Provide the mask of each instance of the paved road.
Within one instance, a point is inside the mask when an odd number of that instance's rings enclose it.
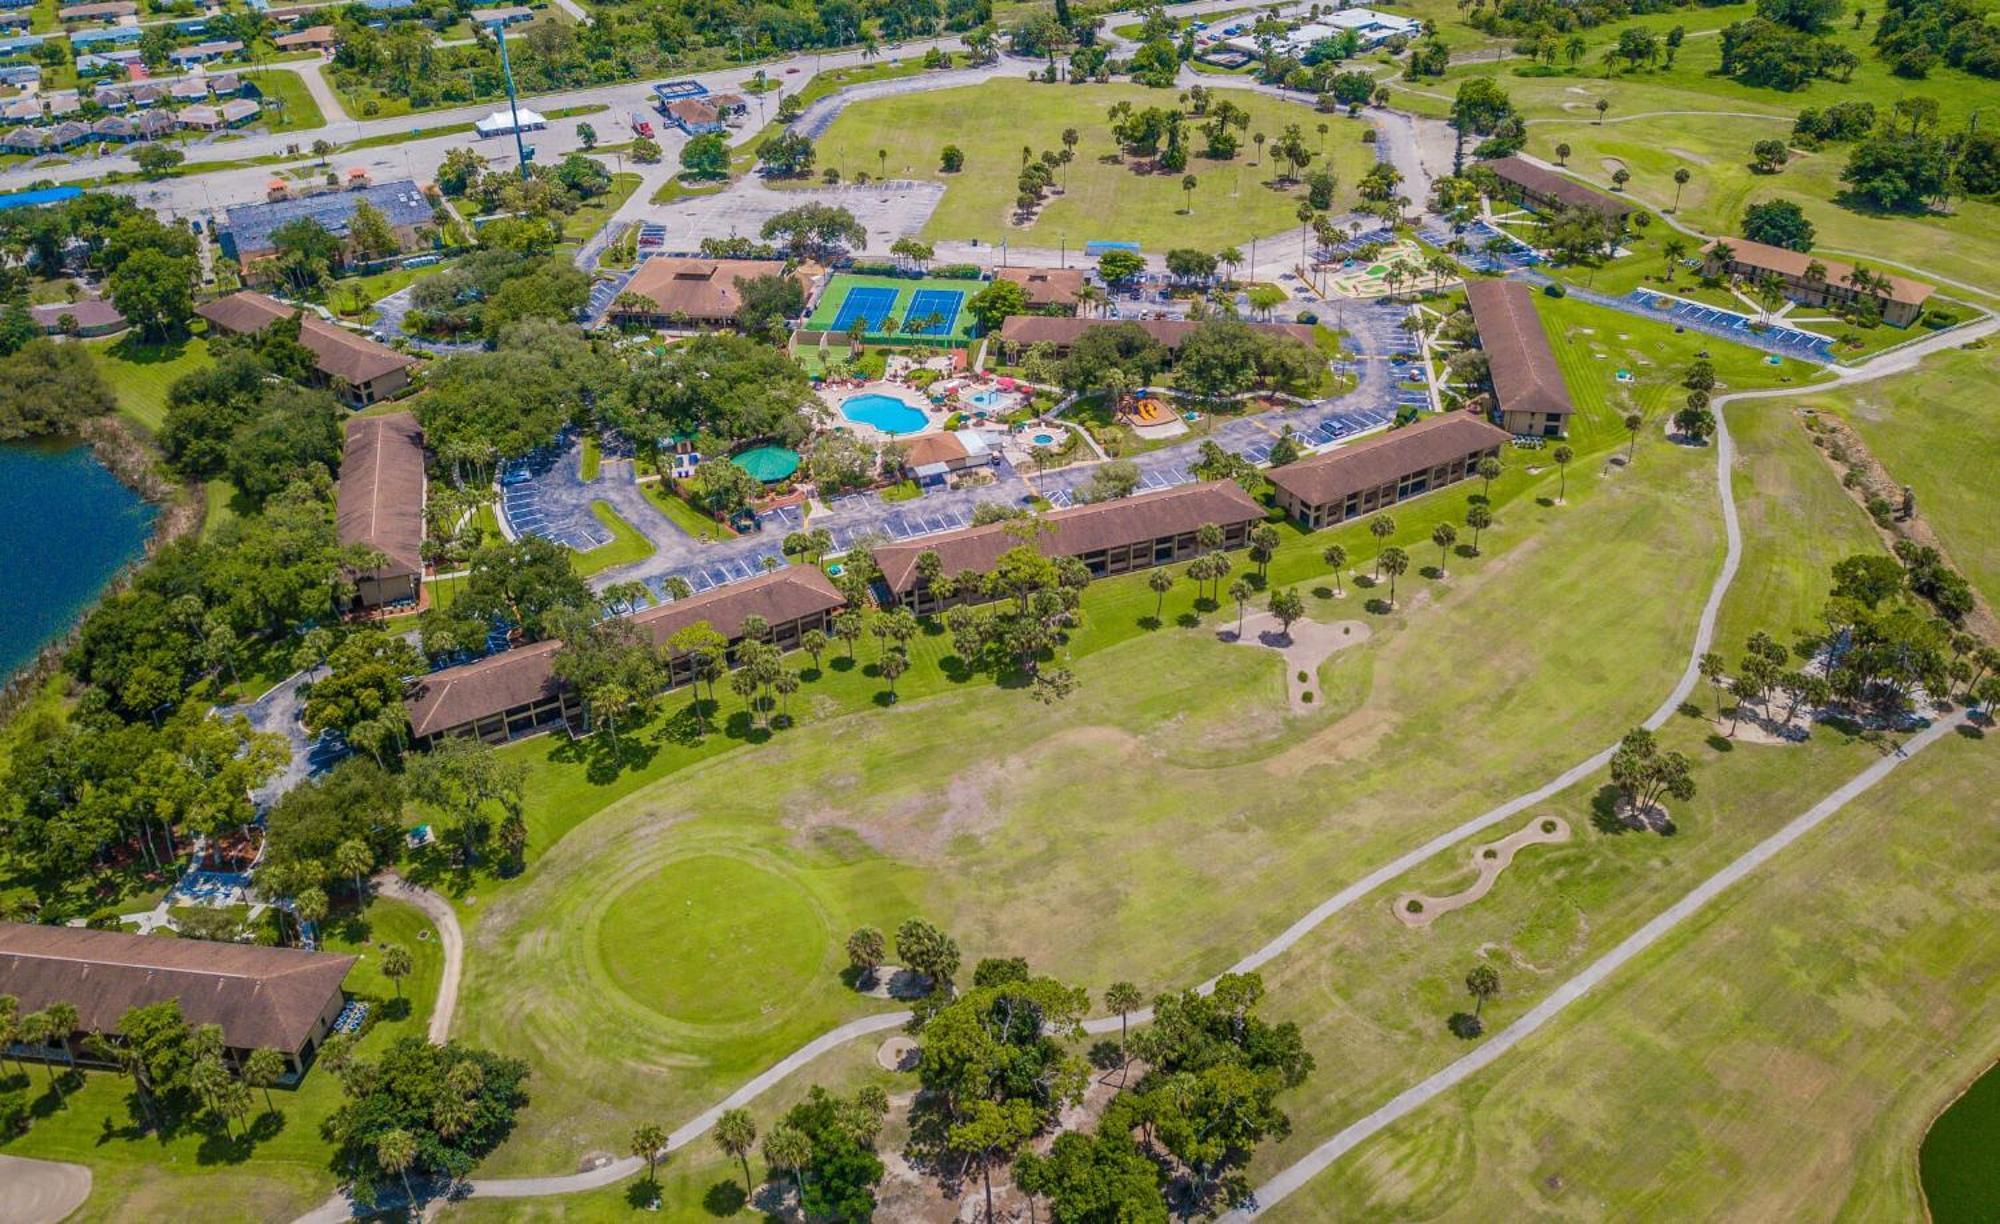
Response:
[[[1517,1020],[1467,1054],[1408,1089],[1344,1129],[1254,1190],[1252,1205],[1222,1218],[1241,1222],[1280,1203],[1352,1149],[1487,1067],[1718,897],[1882,780],[1892,770],[1967,722],[1962,710],[1930,724],[1900,748],[1882,757],[1805,812],[1718,871],[1560,987]]]
[[[464,940],[462,928],[450,903],[434,891],[410,883],[394,872],[382,872],[371,881],[379,895],[414,906],[431,919],[437,930],[443,954],[443,965],[437,997],[432,1010],[428,1028],[428,1040],[434,1044],[443,1044],[448,1038],[462,979]]]
[[[82,1165],[0,1155],[0,1224],[57,1224],[77,1210],[89,1196],[92,1186],[92,1170]]]

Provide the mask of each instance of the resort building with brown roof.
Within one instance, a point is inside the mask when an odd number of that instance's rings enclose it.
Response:
[[[1037,311],[1058,310],[1073,313],[1079,302],[1079,294],[1086,282],[1086,272],[1082,269],[1023,267],[1002,267],[994,270],[995,281],[1008,281],[1019,285],[1026,291],[1028,307]]]
[[[1466,284],[1467,300],[1488,364],[1495,402],[1494,418],[1509,434],[1542,437],[1562,437],[1575,410],[1527,286],[1518,282],[1472,280]]]
[[[195,310],[218,335],[254,334],[283,319],[300,316],[300,343],[314,355],[318,379],[351,408],[363,408],[394,396],[409,385],[409,373],[417,359],[335,325],[261,293],[245,290],[201,305]]]
[[[710,328],[735,326],[743,301],[737,282],[784,274],[786,265],[780,260],[722,259],[660,256],[646,260],[611,307],[608,316],[611,322],[660,329],[683,327]],[[792,274],[809,296],[814,288],[814,275],[803,269]],[[634,296],[650,305],[633,305]]]
[[[1807,306],[1849,308],[1865,298],[1873,298],[1879,306],[1883,322],[1900,327],[1916,322],[1933,290],[1933,286],[1896,275],[1865,273],[1857,279],[1855,267],[1849,263],[1740,238],[1714,240],[1702,247],[1703,275],[1741,277],[1756,280],[1770,275],[1779,278],[1785,298]]]
[[[1636,209],[1631,204],[1578,182],[1554,170],[1516,156],[1509,156],[1476,163],[1480,167],[1489,170],[1499,179],[1504,197],[1541,212],[1554,212],[1566,208],[1597,212],[1622,223]]]
[[[282,1053],[294,1074],[302,1072],[345,1004],[341,983],[357,958],[295,949],[141,935],[79,927],[0,923],[0,995],[13,996],[24,1015],[64,1002],[77,1009],[77,1029],[67,1037],[70,1053],[81,1053],[87,1034],[115,1032],[127,1011],[176,999],[189,1025],[219,1025],[226,1052],[237,1061],[262,1048]],[[57,1048],[16,1044],[9,1052],[28,1057],[64,1059],[70,1056]]]
[[[583,702],[554,673],[553,658],[562,643],[550,640],[430,674],[420,679],[405,701],[415,746],[427,747],[454,736],[471,736],[497,743],[584,722]],[[669,690],[694,680],[693,662],[686,655],[672,653],[671,639],[683,629],[705,622],[728,642],[731,659],[743,640],[748,617],[761,617],[767,627],[764,639],[782,649],[796,649],[807,630],[827,630],[833,614],[846,604],[844,598],[818,566],[791,566],[741,582],[720,587],[636,613],[629,619],[666,658]]]
[[[336,528],[341,545],[364,545],[386,558],[380,567],[347,575],[356,588],[351,606],[362,609],[415,604],[420,596],[423,571],[422,550],[426,488],[425,458],[420,427],[412,413],[398,412],[382,416],[353,418],[346,423],[344,449],[336,501]]]
[[[1243,548],[1251,528],[1265,519],[1265,509],[1232,481],[1211,481],[1051,512],[1039,518],[1045,529],[1034,538],[1035,547],[1050,558],[1071,557],[1081,561],[1094,578],[1115,575],[1191,559],[1201,551],[1195,537],[1201,526],[1213,524],[1223,529],[1223,548]],[[944,576],[985,575],[1019,541],[1004,521],[883,546],[873,553],[889,601],[923,614],[959,603],[978,602],[983,598],[973,583],[958,583],[950,599],[940,599],[929,588],[917,564],[924,553],[936,553]]]
[[[1466,411],[1430,417],[1263,473],[1275,488],[1275,503],[1303,527],[1317,529],[1375,513],[1397,503],[1473,476],[1480,459],[1497,456],[1510,437],[1502,430]]]

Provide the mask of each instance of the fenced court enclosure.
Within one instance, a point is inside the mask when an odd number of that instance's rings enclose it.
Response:
[[[859,323],[868,342],[954,346],[969,339],[974,320],[964,309],[966,300],[986,287],[982,281],[937,278],[903,279],[842,273],[832,277],[807,323],[805,332],[843,336]]]

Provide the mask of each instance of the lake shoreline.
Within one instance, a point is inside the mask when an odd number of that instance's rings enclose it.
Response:
[[[158,452],[141,432],[116,415],[87,420],[75,436],[18,439],[23,443],[59,444],[70,441],[89,446],[93,460],[154,510],[152,529],[139,554],[110,575],[93,596],[80,605],[66,630],[42,644],[35,654],[14,669],[0,686],[0,725],[5,725],[55,675],[85,620],[108,597],[128,587],[138,572],[166,545],[200,530],[206,515],[205,501],[161,471]]]

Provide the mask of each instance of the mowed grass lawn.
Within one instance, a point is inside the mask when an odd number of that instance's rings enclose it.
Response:
[[[178,377],[209,364],[207,340],[197,337],[165,344],[146,344],[131,336],[112,340],[87,342],[85,346],[117,396],[120,414],[143,428],[149,434],[158,432],[164,422],[168,389]]]
[[[1484,558],[1454,558],[1449,581],[1407,578],[1392,616],[1364,610],[1365,591],[1334,599],[1319,549],[1340,539],[1364,575],[1375,546],[1360,525],[1307,537],[1289,529],[1271,578],[1307,590],[1313,617],[1367,621],[1375,635],[1322,666],[1316,713],[1288,716],[1278,661],[1213,639],[1234,609],[1197,613],[1185,582],[1166,597],[1166,629],[1144,629],[1155,602],[1140,577],[1095,584],[1072,651],[1082,690],[1051,711],[978,678],[954,682],[941,630],[918,637],[900,703],[858,718],[843,715],[884,700],[869,640],[852,666],[839,646],[791,703],[805,725],[740,754],[719,734],[688,743],[684,692],[664,702],[677,725],[628,732],[633,769],[619,774],[604,745],[541,740],[509,750],[530,765],[531,868],[519,881],[479,883],[462,1023],[466,1036],[530,1057],[537,1069],[533,1116],[486,1170],[498,1174],[570,1168],[581,1151],[613,1145],[636,1117],[684,1118],[825,1028],[873,1008],[839,984],[839,942],[852,927],[927,913],[956,932],[969,957],[1018,954],[1094,989],[1126,976],[1153,990],[1201,980],[1274,934],[1312,903],[1406,847],[1540,781],[1649,713],[1680,671],[1702,593],[1721,555],[1710,452],[1674,447],[1649,430],[1630,470],[1605,463],[1626,438],[1618,419],[1629,401],[1661,413],[1694,343],[1656,326],[1623,342],[1656,358],[1631,388],[1600,378],[1586,337],[1558,342],[1582,409],[1566,507],[1552,505],[1557,471],[1543,453],[1511,452]],[[820,942],[804,951],[739,938],[700,880],[712,859],[732,859],[733,895]],[[1433,523],[1463,518],[1469,485],[1397,508],[1398,536],[1424,564]],[[1646,329],[1648,324],[1552,300],[1559,321]],[[1726,376],[1745,386],[1760,370],[1754,355],[1723,354]],[[747,728],[740,700],[723,693],[722,712],[737,737]],[[741,994],[719,1012],[704,990]]]
[[[1832,144],[1771,176],[1754,176],[1748,168],[1750,146],[1758,140],[1787,136],[1798,110],[1852,100],[1869,100],[1885,115],[1898,97],[1919,96],[1936,99],[1945,131],[1957,130],[1992,94],[1992,82],[1941,65],[1921,82],[1895,77],[1869,44],[1874,14],[1859,33],[1844,19],[1830,36],[1856,53],[1861,63],[1847,84],[1828,79],[1791,93],[1743,85],[1719,74],[1720,38],[1708,32],[1755,15],[1751,4],[1684,9],[1604,26],[1584,34],[1591,47],[1575,72],[1551,77],[1516,76],[1525,63],[1517,58],[1467,64],[1451,69],[1443,79],[1412,84],[1390,79],[1396,105],[1441,118],[1461,80],[1486,75],[1501,85],[1530,122],[1529,152],[1548,159],[1559,141],[1578,151],[1571,165],[1608,185],[1611,170],[1600,164],[1606,156],[1622,159],[1634,175],[1627,192],[1654,208],[1672,204],[1674,167],[1683,164],[1696,175],[1683,197],[1685,220],[1708,233],[1736,233],[1744,205],[1776,195],[1799,201],[1819,229],[1818,243],[1826,252],[1877,266],[1890,260],[1993,291],[2000,288],[2000,207],[1974,202],[1954,202],[1950,216],[1878,216],[1835,203],[1849,146]],[[1636,23],[1659,32],[1678,24],[1690,31],[1673,66],[1605,77],[1597,61],[1622,28]],[[1611,103],[1604,126],[1596,124],[1595,102],[1601,97]]]
[[[592,501],[591,510],[598,522],[612,533],[611,541],[591,550],[574,554],[573,564],[579,574],[587,577],[605,570],[644,559],[655,551],[654,545],[605,501]]]
[[[88,1072],[84,1087],[70,1095],[68,1109],[57,1109],[41,1068],[34,1068],[29,1091],[37,1116],[27,1133],[0,1145],[4,1154],[84,1163],[94,1171],[92,1195],[71,1221],[122,1221],[148,1219],[278,1220],[292,1218],[326,1198],[337,1182],[319,1125],[343,1100],[338,1081],[325,1067],[316,1067],[295,1088],[272,1090],[281,1119],[265,1117],[262,1093],[257,1094],[250,1122],[257,1138],[250,1150],[200,1131],[183,1131],[170,1138],[134,1134],[130,1079],[110,1073]],[[339,911],[327,931],[326,949],[362,956],[342,984],[347,993],[372,1000],[380,1018],[359,1047],[361,1057],[374,1058],[400,1035],[424,1033],[442,970],[441,948],[431,925],[418,909],[378,899],[356,920]],[[404,1003],[397,1005],[395,985],[381,976],[378,943],[397,943],[411,951],[414,969],[400,984]],[[15,1087],[18,1076],[10,1066],[0,1076],[0,1087]]]
[[[1940,354],[1926,360],[1918,370],[1893,378],[1805,398],[1801,405],[1837,413],[1848,421],[1895,479],[1914,488],[1919,515],[1933,526],[1953,560],[1989,603],[2000,607],[2000,547],[1996,547],[1989,500],[1993,472],[2000,469],[2000,405],[1993,392],[2000,379],[2000,351],[1988,348]]]
[[[1315,156],[1311,169],[1330,165],[1339,180],[1334,212],[1352,207],[1359,178],[1374,161],[1372,146],[1361,143],[1367,123],[1243,90],[1216,90],[1253,116],[1236,157],[1226,163],[1201,157],[1200,119],[1190,116],[1191,155],[1186,171],[1199,181],[1189,200],[1183,198],[1181,173],[1151,173],[1148,162],[1122,156],[1111,133],[1107,109],[1123,100],[1137,108],[1176,108],[1176,93],[1129,85],[1046,85],[1008,78],[962,88],[870,99],[847,107],[818,142],[818,167],[836,167],[848,181],[858,173],[944,181],[948,191],[922,232],[928,238],[1016,242],[1054,248],[1064,240],[1074,249],[1094,240],[1136,241],[1151,252],[1186,246],[1212,251],[1297,227],[1296,210],[1304,189],[1269,185],[1276,167],[1250,140],[1257,131],[1275,140],[1287,124],[1298,124]],[[1080,137],[1062,194],[1054,194],[1027,228],[1012,224],[1022,149],[1062,151],[1061,133],[1074,126]],[[940,151],[951,143],[965,151],[964,169],[948,176],[939,170]],[[1327,124],[1322,157],[1318,124]]]
[[[1923,1219],[1916,1151],[1932,1115],[1993,1060],[2000,1021],[2000,933],[1990,919],[2000,839],[1965,822],[2000,786],[2000,763],[1991,743],[1953,737],[1933,746],[1708,907],[1497,1064],[1349,1155],[1272,1214],[1272,1219],[1427,1218]],[[1502,982],[1540,987],[1557,977],[1501,962]],[[1539,875],[1555,869],[1549,858],[1526,860]]]
[[[257,88],[262,96],[264,111],[258,122],[269,132],[301,132],[321,128],[326,124],[323,113],[298,72],[283,68],[243,73],[244,80]]]

